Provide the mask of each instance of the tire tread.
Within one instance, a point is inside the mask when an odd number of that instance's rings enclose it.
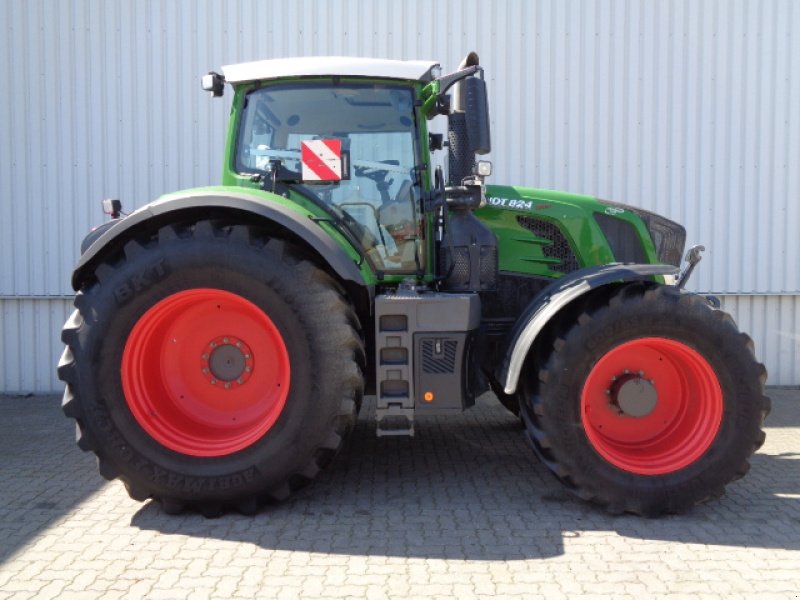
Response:
[[[153,497],[167,514],[176,514],[186,509],[192,509],[211,519],[228,510],[235,510],[243,514],[254,514],[265,501],[280,502],[288,498],[293,491],[313,480],[338,452],[348,434],[354,427],[364,388],[363,374],[366,364],[366,355],[358,318],[342,287],[328,274],[304,257],[302,251],[283,239],[272,237],[254,226],[237,224],[224,226],[209,220],[201,220],[180,228],[174,224],[163,225],[156,231],[128,242],[116,253],[94,267],[94,280],[76,294],[74,310],[64,325],[61,337],[66,346],[57,366],[58,377],[66,383],[62,407],[64,414],[75,421],[79,448],[97,455],[99,473],[107,480],[122,479],[130,496],[141,501]],[[204,240],[210,243],[224,243],[244,245],[283,263],[300,281],[305,282],[308,292],[295,308],[303,314],[313,314],[330,329],[332,344],[330,355],[336,364],[335,392],[341,399],[340,405],[328,423],[328,431],[310,454],[308,461],[282,482],[256,496],[234,497],[224,502],[202,500],[188,501],[159,493],[131,480],[109,459],[86,423],[78,373],[78,362],[92,360],[82,349],[81,341],[86,333],[84,315],[89,315],[93,309],[92,298],[96,288],[111,280],[126,261],[132,261],[149,251],[152,244],[158,247],[181,243],[185,240]],[[287,283],[279,280],[267,282],[278,289]]]
[[[749,336],[739,332],[734,320],[722,310],[713,308],[702,298],[671,287],[633,284],[621,287],[615,294],[593,307],[584,307],[585,311],[574,322],[562,324],[562,328],[554,334],[552,346],[540,356],[542,365],[534,382],[530,384],[521,396],[522,417],[526,425],[528,437],[537,455],[553,474],[576,496],[600,505],[611,514],[626,512],[648,517],[684,512],[696,504],[724,495],[725,484],[712,484],[708,489],[696,496],[689,495],[676,497],[668,495],[657,500],[649,499],[633,493],[620,497],[611,493],[589,473],[579,473],[567,465],[573,464],[563,448],[558,448],[549,434],[552,405],[545,400],[551,388],[560,384],[554,372],[570,364],[570,357],[563,355],[569,349],[569,340],[579,339],[582,331],[594,318],[603,318],[609,311],[626,312],[638,301],[655,309],[679,305],[681,311],[688,311],[700,318],[712,319],[728,338],[738,340],[741,346],[740,355],[749,357],[749,370],[761,391],[752,400],[760,403],[761,420],[757,432],[753,433],[750,455],[760,447],[766,437],[761,427],[770,410],[770,399],[762,394],[767,372],[764,365],[756,361],[753,343]],[[745,458],[731,469],[730,482],[743,476],[749,468],[749,459]]]

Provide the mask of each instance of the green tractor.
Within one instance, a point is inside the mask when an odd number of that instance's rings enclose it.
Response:
[[[686,230],[670,220],[640,209],[590,197],[530,188],[484,185],[492,164],[475,158],[491,150],[486,86],[477,55],[470,53],[455,72],[443,75],[435,62],[326,57],[270,60],[232,65],[202,77],[203,88],[220,97],[230,83],[233,97],[221,186],[177,191],[122,217],[119,201],[104,201],[112,219],[88,234],[72,278],[76,309],[63,328],[64,352],[57,372],[66,385],[63,409],[77,424],[79,447],[96,454],[102,476],[122,479],[132,499],[156,499],[169,514],[190,508],[210,517],[232,509],[251,515],[266,501],[281,500],[312,480],[334,458],[354,424],[364,396],[375,396],[377,436],[413,435],[416,416],[460,414],[488,389],[522,421],[534,451],[571,492],[614,513],[629,512],[648,516],[677,512],[724,493],[724,486],[746,473],[749,457],[765,440],[761,427],[770,405],[762,390],[767,372],[754,358],[752,342],[713,299],[683,290],[701,248],[693,248],[681,273]],[[429,123],[439,115],[447,119],[447,135],[429,132]]]

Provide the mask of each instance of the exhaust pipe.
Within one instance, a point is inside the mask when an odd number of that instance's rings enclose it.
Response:
[[[464,94],[463,90],[464,86],[464,81],[462,80],[455,84],[453,93],[451,106],[453,111],[464,112],[465,108]],[[457,71],[459,71],[471,66],[479,66],[479,57],[476,52],[471,52],[467,54],[459,65]]]

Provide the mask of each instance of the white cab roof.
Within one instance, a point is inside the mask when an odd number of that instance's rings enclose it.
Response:
[[[370,58],[325,56],[321,57],[303,57],[265,60],[222,66],[223,75],[228,83],[237,83],[258,80],[294,77],[319,76],[368,77],[429,81],[433,79],[431,71],[439,63],[431,61],[406,61]]]

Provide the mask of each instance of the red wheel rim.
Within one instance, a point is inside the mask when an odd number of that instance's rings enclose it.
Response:
[[[288,353],[281,334],[267,315],[253,303],[233,293],[214,289],[194,289],[173,294],[154,305],[136,322],[124,347],[121,372],[123,390],[130,410],[141,427],[158,442],[174,451],[193,456],[222,456],[242,450],[261,438],[276,422],[284,407],[290,384],[290,366]]]
[[[685,344],[665,338],[642,338],[616,346],[601,357],[592,369],[584,385],[581,397],[581,416],[585,432],[594,449],[608,462],[621,469],[640,475],[661,475],[677,471],[695,462],[708,450],[720,428],[723,411],[723,395],[717,376],[708,361],[695,350]]]

